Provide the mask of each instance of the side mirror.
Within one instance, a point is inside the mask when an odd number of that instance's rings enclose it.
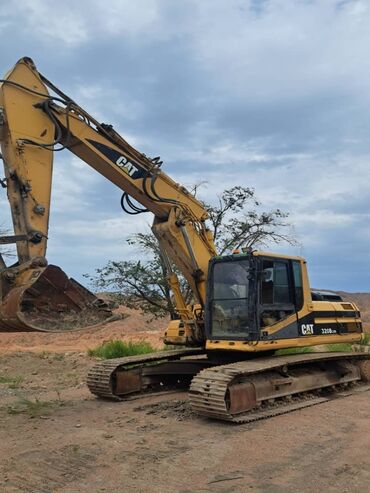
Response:
[[[261,273],[261,280],[264,282],[272,282],[273,280],[273,269],[271,268],[267,268],[269,269],[264,269]]]

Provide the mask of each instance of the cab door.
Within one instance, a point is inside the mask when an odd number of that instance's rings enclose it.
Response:
[[[265,258],[261,258],[260,271],[258,314],[258,319],[262,338],[289,338],[298,336],[296,297],[294,286],[294,273],[290,260],[271,257]]]

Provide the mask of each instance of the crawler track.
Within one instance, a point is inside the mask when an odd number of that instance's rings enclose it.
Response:
[[[361,382],[361,378],[367,382],[366,374],[370,360],[362,354],[356,355],[352,353],[322,353],[320,354],[304,354],[260,359],[219,366],[204,370],[194,377],[189,392],[190,403],[193,411],[202,416],[237,423],[246,423],[286,413],[325,402],[336,396],[345,396],[360,391],[370,389],[370,385],[362,384],[358,388],[343,390],[346,386]],[[340,388],[340,392],[326,396],[316,395],[323,389]],[[357,364],[361,361],[366,363],[361,370]]]
[[[192,410],[200,416],[236,423],[247,423],[291,412],[355,393],[370,390],[370,355],[362,353],[333,353],[301,354],[267,357],[241,361],[235,363],[221,364],[207,359],[203,349],[182,349],[109,360],[98,363],[89,372],[87,381],[90,391],[98,397],[119,400],[136,396],[144,396],[154,391],[161,392],[180,388],[185,389],[190,387],[189,398]]]
[[[172,350],[159,352],[146,355],[142,355],[113,359],[100,362],[90,369],[87,379],[87,384],[90,392],[99,397],[109,399],[120,400],[124,395],[128,394],[139,393],[145,389],[145,384],[141,381],[142,369],[146,366],[153,366],[166,361],[171,362],[180,361],[183,357],[204,355],[204,350],[200,349],[183,349],[179,350]],[[119,385],[119,381],[121,376],[126,378],[126,386]]]

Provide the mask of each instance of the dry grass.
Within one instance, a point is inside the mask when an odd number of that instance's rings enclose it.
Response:
[[[15,389],[19,388],[24,380],[24,377],[20,375],[13,376],[5,375],[0,375],[0,384],[4,384],[8,386],[8,388],[13,389]]]
[[[13,404],[6,406],[6,410],[9,415],[27,414],[30,418],[34,418],[49,414],[51,411],[64,405],[64,402],[59,398],[54,400],[48,401],[43,401],[37,398],[33,400],[25,398],[21,398]]]

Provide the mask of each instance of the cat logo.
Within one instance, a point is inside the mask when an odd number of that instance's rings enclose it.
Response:
[[[314,333],[314,324],[302,324],[301,327],[301,331],[302,335],[313,335]]]
[[[138,168],[134,165],[126,158],[124,156],[120,156],[116,161],[116,164],[131,177],[133,177],[134,173],[138,171]]]

